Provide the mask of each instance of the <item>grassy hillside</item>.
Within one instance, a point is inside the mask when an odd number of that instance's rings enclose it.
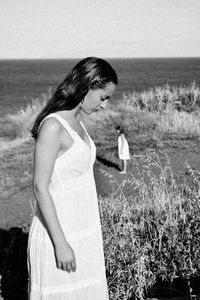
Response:
[[[184,278],[189,281],[192,277],[200,275],[199,263],[200,257],[199,242],[200,222],[199,218],[200,174],[200,88],[194,83],[187,87],[175,87],[168,86],[158,87],[142,93],[134,93],[130,95],[124,95],[121,103],[99,113],[92,114],[88,119],[81,116],[87,127],[89,132],[96,144],[98,158],[96,165],[99,175],[98,179],[104,180],[103,189],[110,189],[106,197],[102,197],[101,190],[99,192],[99,201],[103,232],[107,275],[111,300],[118,299],[130,299],[134,293],[139,299],[144,299],[148,294],[149,289],[160,279],[172,282],[177,277]],[[34,143],[30,136],[30,129],[36,116],[47,101],[48,96],[44,99],[36,100],[24,110],[20,110],[17,114],[5,116],[1,121],[0,134],[1,144],[0,148],[1,164],[0,186],[1,185],[0,197],[5,206],[11,207],[10,212],[15,213],[20,202],[21,211],[28,202],[30,210],[26,219],[30,220],[34,210],[34,200],[29,196],[32,176],[32,164]],[[116,167],[118,165],[116,125],[121,125],[124,129],[130,146],[132,157],[128,170],[127,176],[121,178]],[[23,218],[15,225],[23,227]],[[13,226],[12,221],[6,225],[6,219],[4,224],[9,228]],[[22,201],[24,193],[28,201]],[[24,225],[28,225],[26,220]]]

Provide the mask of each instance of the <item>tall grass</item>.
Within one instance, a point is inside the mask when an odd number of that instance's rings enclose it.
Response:
[[[47,94],[43,94],[40,98],[32,99],[32,102],[25,107],[21,109],[14,114],[9,114],[4,117],[1,121],[0,136],[1,141],[0,146],[0,151],[4,151],[14,147],[18,146],[31,138],[31,130],[34,122],[37,116],[47,102],[51,94],[50,89]]]
[[[133,156],[131,161],[137,173],[121,183],[118,189],[119,193],[105,199],[99,199],[105,251],[106,269],[111,300],[125,300],[136,298],[143,300],[148,294],[149,290],[159,278],[170,281],[178,276],[189,279],[195,275],[200,275],[199,261],[200,257],[199,239],[200,227],[200,174],[188,168],[190,176],[182,185],[178,185],[173,175],[168,159],[164,168],[160,162],[159,157],[149,149],[145,155]],[[193,83],[188,87],[174,87],[166,86],[157,88],[141,93],[134,93],[128,96],[124,95],[123,101],[111,110],[92,115],[85,121],[91,135],[100,149],[105,152],[111,150],[116,141],[115,125],[122,124],[130,134],[128,138],[131,145],[136,135],[141,136],[147,133],[154,135],[174,134],[179,137],[200,137],[199,111],[200,99],[200,88]],[[42,100],[37,99],[16,114],[7,116],[0,131],[2,137],[10,140],[3,141],[5,150],[8,142],[16,145],[18,141],[30,138],[30,130],[35,119],[45,104],[49,96],[45,94]],[[122,191],[125,184],[131,185],[132,194],[128,199]],[[108,173],[109,180],[115,180]]]
[[[185,111],[189,112],[197,110],[200,108],[200,87],[194,82],[187,86],[175,86],[165,85],[161,87],[156,87],[143,92],[135,92],[131,94],[123,94],[123,100],[126,105],[133,107],[138,107],[150,111],[159,111],[159,112],[175,110],[181,111]]]
[[[86,120],[89,129],[96,140],[99,138],[99,133],[105,125],[108,125],[108,133],[113,133],[113,129],[116,124],[120,124],[128,130],[128,131],[138,133],[148,130],[153,131],[161,135],[167,133],[171,133],[180,134],[184,136],[200,136],[200,123],[199,119],[200,111],[200,88],[193,82],[189,87],[179,87],[166,85],[162,87],[157,87],[143,92],[133,93],[128,95],[124,94],[121,102],[117,105],[113,106],[113,110],[106,111],[102,113],[94,114]],[[15,113],[7,115],[4,119],[0,131],[0,136],[6,139],[25,139],[30,138],[30,130],[36,117],[42,109],[51,95],[51,90],[49,90],[47,94],[43,94],[39,99],[33,99],[31,104]]]
[[[196,137],[200,137],[200,110],[195,112],[190,113],[184,112],[177,112],[176,110],[170,113],[164,113],[159,116],[159,119],[157,123],[157,130],[162,133],[166,133],[175,134],[179,136],[180,137],[191,137],[189,138]]]
[[[122,119],[121,123],[130,130],[137,132],[146,129],[156,132],[160,136],[167,134],[175,134],[184,137],[200,137],[200,88],[193,82],[189,87],[179,87],[166,85],[162,87],[157,87],[141,93],[135,93],[123,96],[123,101],[118,105],[117,110],[122,116],[126,115],[126,123]]]
[[[11,115],[7,115],[6,119],[9,123],[9,125],[7,129],[7,134],[12,136],[16,138],[17,137],[22,138],[26,137],[30,137],[30,131],[37,116],[42,109],[46,103],[49,97],[46,93],[39,99],[33,99],[31,104],[28,104],[25,109],[21,109],[15,114]]]
[[[120,194],[117,199],[115,198],[100,199],[100,207],[102,222],[105,251],[106,265],[107,275],[111,299],[145,299],[150,289],[156,282],[159,278],[171,282],[177,277],[185,278],[189,280],[192,276],[200,275],[200,269],[199,265],[200,255],[199,241],[200,223],[200,209],[199,205],[200,191],[200,172],[196,173],[190,169],[190,184],[187,180],[183,185],[178,187],[174,178],[168,159],[165,166],[161,166],[159,158],[153,151],[148,150],[146,155],[134,156],[132,161],[137,172],[137,176],[131,176],[131,178],[127,179],[133,190],[133,195],[129,198],[124,197],[124,194]]]

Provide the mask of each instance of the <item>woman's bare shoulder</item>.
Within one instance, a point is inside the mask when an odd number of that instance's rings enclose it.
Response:
[[[62,124],[55,118],[52,117],[45,119],[41,125],[41,129],[40,127],[38,138],[42,138],[50,136],[51,138],[55,137],[57,138],[61,135],[63,131],[63,127]]]

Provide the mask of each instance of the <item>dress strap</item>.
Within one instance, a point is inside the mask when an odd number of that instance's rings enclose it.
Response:
[[[77,137],[74,131],[71,127],[66,120],[56,113],[52,113],[50,114],[44,118],[40,124],[39,128],[39,130],[43,122],[47,119],[53,117],[51,118],[56,118],[62,125],[69,134],[73,139],[77,139],[75,138]]]
[[[80,123],[82,127],[87,135],[88,136],[89,136],[88,132],[85,126],[81,120]]]

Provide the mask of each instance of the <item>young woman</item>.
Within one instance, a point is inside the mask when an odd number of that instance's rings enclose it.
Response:
[[[130,158],[129,150],[129,146],[127,140],[125,136],[124,131],[120,126],[117,126],[116,128],[118,135],[118,153],[119,157],[122,162],[122,171],[121,169],[120,174],[126,174],[127,170],[127,160],[131,159]]]
[[[108,100],[113,94],[117,83],[117,75],[111,66],[104,60],[93,57],[89,57],[82,60],[75,66],[58,87],[49,102],[37,118],[32,130],[32,134],[36,141],[35,150],[33,187],[37,205],[37,209],[30,228],[28,248],[28,262],[30,283],[29,287],[29,299],[34,300],[101,300],[108,299],[108,295],[105,271],[102,236],[95,183],[93,173],[93,164],[95,160],[95,146],[82,123],[77,117],[81,111],[88,114],[105,108]]]

